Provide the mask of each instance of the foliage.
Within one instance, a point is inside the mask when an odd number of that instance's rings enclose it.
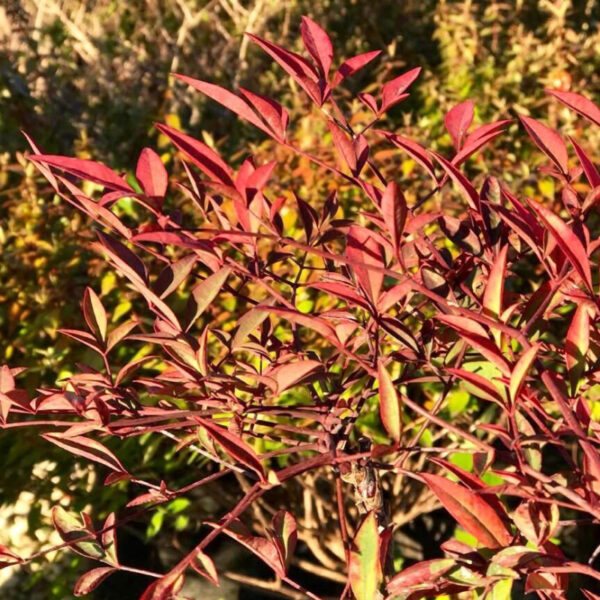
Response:
[[[62,329],[62,333],[90,349],[97,361],[79,365],[58,387],[41,388],[33,399],[17,383],[22,369],[2,367],[0,381],[0,411],[3,429],[40,427],[45,442],[109,472],[104,484],[132,490],[133,498],[96,525],[88,512],[74,513],[56,505],[51,516],[65,546],[99,564],[80,578],[74,593],[84,595],[119,570],[153,577],[142,599],[178,598],[189,570],[219,582],[209,545],[224,534],[266,563],[285,586],[315,599],[293,566],[331,575],[345,572],[340,597],[420,598],[469,591],[479,598],[508,598],[519,586],[543,599],[564,599],[575,575],[589,598],[600,573],[563,552],[558,539],[566,526],[581,530],[598,521],[600,465],[597,449],[598,282],[597,203],[600,175],[581,143],[571,138],[572,154],[559,131],[522,114],[521,125],[546,161],[535,177],[552,179],[557,195],[546,207],[495,176],[468,175],[468,160],[505,133],[508,119],[473,126],[474,102],[459,102],[443,118],[453,148],[442,154],[382,126],[386,111],[406,99],[419,68],[385,79],[379,89],[350,98],[339,87],[375,59],[377,51],[338,61],[327,33],[309,18],[302,18],[303,56],[252,34],[251,39],[286,72],[324,120],[332,148],[300,148],[288,133],[295,121],[278,101],[241,87],[239,93],[180,74],[176,77],[269,136],[292,161],[308,161],[327,192],[308,203],[290,175],[279,177],[276,163],[246,158],[234,168],[208,145],[166,124],[157,127],[179,151],[186,175],[172,181],[159,155],[147,147],[140,153],[134,175],[123,175],[93,160],[41,153],[33,141],[30,158],[58,194],[94,222],[94,247],[126,287],[135,311],[115,320],[94,288],[87,287],[81,303],[86,329]],[[214,484],[232,491],[229,505],[202,519],[203,534],[164,574],[122,564],[117,551],[117,533],[126,523],[157,513]],[[126,440],[140,437],[161,439],[194,465],[184,486],[164,472],[147,472],[124,451]],[[432,557],[401,568],[403,536],[423,515],[442,506],[450,528],[434,533],[438,549]],[[398,170],[380,170],[377,158],[385,148],[386,161],[409,155],[428,181],[409,205],[404,190],[415,182]],[[598,127],[600,108],[579,93],[548,89],[549,97]],[[29,562],[6,548],[1,550],[6,565]],[[359,102],[363,122],[351,114]],[[188,201],[172,193],[176,186]]]

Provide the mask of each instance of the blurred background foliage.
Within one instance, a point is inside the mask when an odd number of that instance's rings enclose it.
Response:
[[[424,70],[410,98],[389,112],[388,127],[442,151],[451,145],[443,129],[444,114],[456,103],[469,97],[476,101],[476,121],[485,122],[526,113],[561,127],[565,133],[577,133],[575,119],[543,96],[544,87],[574,89],[597,100],[600,95],[600,4],[593,0],[450,1],[446,0],[136,0],[2,0],[0,10],[0,361],[30,369],[21,380],[29,390],[52,383],[89,357],[85,349],[57,333],[58,327],[82,327],[80,303],[85,285],[92,285],[118,319],[135,311],[135,304],[88,246],[93,236],[84,217],[54,195],[23,156],[27,145],[19,130],[26,130],[45,152],[100,160],[130,173],[143,146],[159,148],[172,174],[181,170],[171,146],[154,130],[153,121],[167,122],[203,139],[236,163],[251,149],[261,162],[276,156],[281,164],[275,178],[282,189],[291,184],[306,199],[323,198],[331,182],[318,176],[312,167],[280,150],[215,104],[175,82],[168,73],[179,72],[230,87],[241,85],[276,97],[290,110],[297,146],[333,152],[322,118],[317,118],[278,67],[242,36],[247,30],[299,51],[300,15],[308,14],[332,35],[337,59],[374,49],[385,50],[374,66],[347,84],[355,91],[373,91],[382,82],[410,67],[421,66]],[[108,489],[73,469],[71,457],[52,451],[31,432],[0,435],[3,468],[0,477],[0,502],[13,505],[27,489],[29,531],[43,528],[43,500],[58,488],[82,508],[100,497],[106,512],[122,504],[125,488]],[[504,139],[466,166],[473,171],[484,168],[538,198],[554,199],[552,181],[529,182],[528,174],[541,159],[513,125]],[[127,442],[130,462],[152,470],[155,464],[185,478],[185,457],[160,453],[157,444],[147,439],[141,444]],[[409,201],[415,198],[421,174],[407,158],[383,148],[376,157],[390,173],[400,171]],[[162,511],[138,537],[156,539],[165,523],[174,531],[188,530],[188,505]],[[63,598],[69,582],[57,578],[47,598]],[[584,133],[585,149],[600,148],[600,140]],[[35,465],[48,458],[50,472],[36,477]],[[358,117],[362,106],[353,104]]]

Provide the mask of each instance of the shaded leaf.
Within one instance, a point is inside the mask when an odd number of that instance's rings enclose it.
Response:
[[[387,432],[396,443],[400,443],[402,432],[402,422],[400,401],[391,378],[382,361],[381,360],[378,365],[379,401],[380,414],[381,420]]]
[[[510,378],[509,391],[511,400],[515,402],[519,394],[526,377],[532,365],[536,358],[537,353],[539,349],[539,344],[535,344],[523,353],[513,368]]]
[[[577,271],[590,291],[593,291],[590,263],[585,249],[581,241],[560,217],[549,209],[539,203],[531,201],[530,205],[553,236],[563,252]]]
[[[66,437],[62,434],[58,433],[41,434],[44,439],[72,453],[104,465],[116,471],[126,473],[126,470],[115,455],[101,443],[95,440],[81,436]]]
[[[84,317],[91,331],[97,334],[100,340],[105,341],[106,339],[107,327],[107,316],[103,305],[100,299],[91,287],[87,287],[84,293],[83,306]]]
[[[83,596],[88,594],[91,592],[111,574],[117,571],[117,569],[110,567],[99,567],[87,572],[79,578],[74,587],[74,596]]]
[[[188,330],[191,326],[213,301],[219,293],[231,271],[230,267],[224,267],[205,279],[194,288],[190,297],[189,307]]]
[[[261,462],[251,446],[244,441],[241,437],[235,435],[230,431],[216,424],[209,420],[201,418],[197,418],[198,423],[202,425],[207,431],[210,436],[229,454],[242,464],[259,475],[261,480],[265,481],[265,473]]]

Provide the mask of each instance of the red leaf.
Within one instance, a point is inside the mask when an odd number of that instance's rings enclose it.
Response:
[[[446,371],[462,379],[468,384],[477,390],[472,393],[483,399],[494,402],[504,407],[503,399],[497,389],[489,379],[480,375],[477,373],[455,368],[447,368]]]
[[[466,531],[478,539],[480,543],[489,548],[495,549],[508,546],[512,541],[512,536],[501,518],[491,505],[478,494],[459,484],[437,475],[429,474],[422,474],[424,481],[437,497],[446,509]]]
[[[98,567],[82,575],[76,583],[74,589],[74,596],[84,596],[91,592],[112,573],[117,571],[118,569],[111,567]]]
[[[396,146],[402,149],[426,170],[434,181],[436,183],[438,183],[433,162],[431,160],[426,150],[421,145],[414,141],[399,135],[395,135],[385,131],[379,130],[375,130],[379,133],[383,135]]]
[[[378,366],[379,400],[380,416],[383,424],[387,432],[395,443],[401,442],[402,428],[402,421],[400,401],[392,380],[387,370],[380,360]]]
[[[202,93],[263,131],[269,133],[265,126],[260,119],[252,109],[242,98],[220,86],[179,74],[174,74],[175,77]]]
[[[472,100],[468,100],[453,107],[447,114],[445,118],[445,126],[452,139],[454,146],[458,152],[462,146],[463,141],[473,120],[474,112],[474,104]]]
[[[212,303],[219,293],[231,271],[229,267],[224,267],[208,277],[193,288],[190,298],[189,308],[190,316],[188,320],[188,329],[208,307]]]
[[[600,175],[592,161],[583,149],[574,139],[569,136],[569,139],[574,148],[582,167],[587,179],[593,189],[594,188],[600,185]]]
[[[225,451],[246,467],[258,474],[261,480],[265,481],[265,473],[262,465],[258,457],[252,448],[242,438],[235,435],[228,430],[212,422],[212,421],[197,417],[197,422],[201,424],[215,441],[222,446]]]
[[[289,116],[287,112],[279,103],[272,99],[249,91],[241,87],[238,89],[246,98],[255,110],[267,124],[278,141],[285,141],[286,130],[289,120]]]
[[[136,170],[136,177],[140,183],[145,194],[150,197],[157,198],[164,198],[168,185],[168,174],[165,167],[158,154],[150,148],[144,148],[141,153],[138,160]]]
[[[453,558],[442,558],[422,561],[411,566],[394,575],[387,585],[388,594],[395,595],[405,594],[412,589],[418,590],[422,587],[426,588],[430,586],[438,580],[449,570],[457,564]]]
[[[277,62],[307,93],[318,105],[321,105],[324,99],[318,84],[318,77],[314,68],[309,62],[299,55],[249,33],[245,33],[249,37]]]
[[[279,552],[277,545],[272,541],[263,537],[253,535],[241,522],[236,520],[229,527],[223,530],[224,533],[236,540],[266,563],[269,567],[273,569],[278,576],[282,577],[286,577],[286,567]]]
[[[135,192],[125,180],[108,167],[100,163],[89,160],[53,155],[32,155],[28,158],[35,162],[39,162],[59,168],[82,179],[92,181],[112,190],[128,192]]]
[[[297,385],[303,380],[317,371],[322,370],[323,366],[320,362],[313,360],[304,360],[277,366],[264,374],[274,379],[277,384],[277,393],[281,393],[288,389]]]
[[[321,318],[313,315],[300,313],[286,308],[271,307],[267,310],[272,313],[279,315],[288,320],[313,330],[329,341],[333,343],[337,342],[337,336],[333,327],[328,322]]]
[[[353,225],[349,228],[347,236],[346,257],[353,261],[351,265],[352,269],[356,275],[359,284],[364,291],[374,304],[376,305],[383,282],[384,275],[369,268],[369,266],[374,266],[380,268],[384,267],[384,259],[381,247],[369,230],[363,227]]]
[[[539,203],[531,201],[530,205],[553,236],[563,252],[577,271],[590,291],[593,291],[590,263],[585,249],[581,241],[560,217],[549,209]]]
[[[100,340],[105,341],[106,339],[107,327],[107,316],[103,305],[100,299],[91,287],[87,287],[84,293],[83,306],[84,317],[91,331],[97,334]]]
[[[114,263],[130,280],[135,281],[144,286],[147,281],[147,273],[144,263],[126,246],[114,238],[98,231],[97,234],[103,249]]]
[[[463,194],[470,208],[477,212],[480,200],[477,192],[470,182],[455,166],[440,155],[432,151],[430,152],[436,159],[452,180],[459,188]]]
[[[348,137],[333,121],[329,120],[327,124],[331,133],[334,145],[353,175],[357,176],[357,158],[354,146],[352,142]]]
[[[330,69],[333,56],[333,49],[331,41],[327,33],[316,23],[308,17],[302,16],[301,33],[305,47],[317,64],[324,79],[326,79]]]
[[[568,173],[568,154],[565,142],[556,131],[541,123],[529,117],[518,115],[528,133],[535,143],[555,164],[564,174]]]
[[[161,124],[156,124],[157,129],[171,140],[176,147],[189,157],[191,161],[206,174],[213,179],[225,185],[233,188],[234,184],[231,175],[231,168],[222,160],[220,156],[205,144],[167,125]]]
[[[584,96],[577,93],[558,90],[551,90],[549,89],[545,91],[556,98],[562,103],[571,109],[575,111],[595,124],[600,126],[600,108],[593,102]]]
[[[117,553],[116,533],[115,526],[116,520],[115,513],[111,512],[107,517],[102,528],[106,531],[103,531],[101,539],[103,548],[107,555],[108,559],[106,562],[111,562],[116,565],[119,565]]]
[[[437,315],[437,319],[449,325],[453,328],[472,346],[476,349],[500,370],[504,376],[509,377],[511,372],[509,365],[505,358],[487,336],[485,331],[481,325],[464,317],[452,315]]]
[[[382,105],[380,110],[380,114],[384,112],[401,100],[406,89],[411,85],[421,72],[421,68],[417,67],[395,78],[384,85],[382,91]]]
[[[369,308],[368,304],[363,296],[358,293],[350,286],[339,282],[317,282],[319,283],[309,284],[310,287],[321,290],[342,299],[351,306],[359,306],[365,309]]]
[[[510,378],[509,391],[511,399],[514,403],[516,401],[526,377],[536,357],[539,348],[539,344],[535,344],[523,353],[513,368]]]
[[[56,179],[51,170],[43,163],[38,163],[34,162],[35,165],[42,174],[48,181],[51,185],[55,191],[58,191],[58,183]],[[43,154],[42,150],[38,147],[32,138],[25,132],[21,131],[24,136],[35,154],[39,155]]]
[[[338,69],[335,74],[331,86],[332,89],[339,85],[342,81],[364,67],[381,53],[381,50],[367,52],[359,55],[358,55],[346,60]]]
[[[81,436],[65,437],[59,433],[49,433],[47,434],[41,434],[43,438],[52,443],[74,454],[105,465],[115,471],[126,473],[128,472],[113,453],[101,443],[95,440]]]
[[[396,255],[398,255],[400,248],[402,235],[408,212],[407,204],[403,193],[398,185],[394,182],[389,182],[381,198],[381,211],[385,225],[390,235]]]
[[[187,277],[198,259],[197,255],[190,254],[166,267],[165,267],[156,280],[153,287],[156,294],[163,299],[175,291]]]
[[[357,93],[357,97],[363,104],[376,115],[377,115],[379,111],[377,101],[372,94],[364,93]]]
[[[504,132],[503,126],[511,122],[509,120],[504,120],[484,125],[476,129],[470,134],[466,138],[462,147],[459,152],[455,155],[451,162],[454,166],[458,167],[472,155],[476,152],[483,146],[499,135]]]

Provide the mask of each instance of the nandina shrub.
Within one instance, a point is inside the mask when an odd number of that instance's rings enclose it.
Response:
[[[18,386],[19,368],[1,368],[0,405],[3,428],[36,427],[47,442],[110,470],[104,485],[129,485],[135,498],[100,524],[57,505],[51,517],[66,546],[100,564],[80,578],[74,594],[84,596],[117,570],[143,573],[150,579],[143,600],[181,598],[186,575],[194,571],[218,585],[219,574],[211,557],[211,541],[227,535],[268,564],[285,590],[319,599],[297,576],[303,568],[341,583],[339,598],[420,598],[471,591],[470,597],[501,599],[523,589],[543,599],[566,598],[575,575],[585,597],[593,600],[600,575],[593,567],[595,552],[579,562],[561,550],[561,536],[568,526],[573,537],[600,519],[600,458],[598,452],[598,246],[596,205],[600,175],[581,143],[571,138],[572,156],[560,133],[524,115],[522,126],[547,160],[537,177],[555,179],[556,199],[549,207],[523,197],[491,174],[477,184],[464,172],[468,159],[505,131],[508,120],[473,127],[474,103],[461,102],[444,119],[454,149],[447,157],[427,150],[414,140],[382,128],[386,111],[404,99],[420,70],[415,68],[385,83],[378,95],[357,94],[372,116],[364,123],[352,117],[356,102],[340,92],[342,82],[377,57],[374,51],[343,61],[332,75],[333,49],[326,32],[306,17],[300,32],[308,55],[304,57],[251,35],[323,114],[338,160],[323,160],[324,152],[295,147],[287,137],[288,113],[277,101],[242,88],[238,94],[183,75],[175,76],[248,122],[289,152],[312,162],[331,192],[318,203],[308,204],[289,176],[282,190],[274,162],[258,165],[249,157],[235,170],[210,146],[164,124],[156,126],[180,150],[188,180],[172,182],[157,153],[143,149],[133,179],[93,161],[42,154],[32,141],[32,160],[60,195],[96,223],[96,248],[139,298],[138,319],[114,324],[97,293],[88,287],[81,303],[88,331],[63,330],[99,355],[102,369],[83,365],[57,389],[43,389],[31,400]],[[236,500],[205,520],[195,546],[161,574],[124,565],[116,547],[120,527],[202,487],[239,485]],[[163,472],[149,477],[118,457],[122,439],[161,435],[179,452],[200,456],[185,486],[174,485]],[[432,182],[408,207],[402,176],[384,177],[372,149],[395,147],[419,164]],[[455,525],[436,532],[437,553],[411,564],[403,561],[402,541],[422,514],[437,510]],[[600,109],[579,93],[548,90],[550,97],[600,126]],[[125,197],[139,205],[140,222],[125,221],[116,208]],[[118,348],[153,347],[123,363]],[[445,208],[456,189],[463,207],[458,215]],[[78,186],[79,179],[97,183],[97,195],[87,196]],[[2,548],[4,565],[31,561]],[[174,202],[176,188],[188,199],[189,209]]]

